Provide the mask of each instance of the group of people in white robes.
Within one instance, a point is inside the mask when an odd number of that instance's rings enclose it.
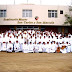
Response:
[[[13,51],[16,52],[31,53],[40,53],[44,52],[49,53],[57,53],[59,49],[60,54],[61,53],[68,53],[72,52],[72,35],[69,33],[65,35],[64,33],[59,33],[61,32],[57,33],[52,31],[46,31],[32,30],[12,30],[14,31],[10,30],[3,33],[0,33],[0,51],[13,52]]]

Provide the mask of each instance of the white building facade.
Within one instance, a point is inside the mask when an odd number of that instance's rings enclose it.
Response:
[[[22,29],[31,29],[46,30],[52,30],[58,32],[62,32],[66,33],[70,32],[71,27],[68,25],[64,25],[65,19],[66,21],[65,14],[69,14],[70,13],[69,10],[69,6],[59,6],[45,5],[37,5],[27,4],[23,4],[21,5],[0,5],[0,31],[4,28],[8,30],[9,29],[16,29],[16,30],[20,29],[24,30]]]

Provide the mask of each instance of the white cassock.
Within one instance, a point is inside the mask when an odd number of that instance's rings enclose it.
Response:
[[[19,29],[18,34],[22,33],[21,29],[20,31]]]
[[[46,43],[49,42],[49,38],[47,36],[45,41]]]
[[[2,51],[6,51],[7,50],[7,46],[6,42],[4,43],[2,43],[1,50]]]
[[[35,37],[33,37],[32,40],[32,44],[36,43],[35,42]]]
[[[49,41],[52,42],[52,38],[50,36]]]
[[[36,38],[34,44],[36,42],[37,45],[37,40]]]
[[[19,52],[20,50],[20,44],[19,43],[15,43],[14,46],[14,50],[15,52]]]
[[[31,37],[28,33],[27,35],[27,39],[29,39]]]
[[[50,53],[50,44],[46,44],[46,52],[49,53]]]
[[[1,50],[1,41],[0,43],[0,52]]]
[[[36,31],[36,37],[40,37],[41,36],[40,33],[38,35]]]
[[[24,39],[23,38],[19,39],[20,41],[20,51],[22,51],[23,47]]]
[[[55,38],[54,36],[53,41],[56,41],[56,37]]]
[[[21,39],[21,35],[20,36],[19,34],[18,39]]]
[[[61,50],[62,46],[67,46],[64,44],[60,44],[60,51],[63,53],[67,53],[66,48],[62,49]]]
[[[29,44],[28,47],[30,53],[33,52],[34,52],[34,45],[33,44]]]
[[[23,53],[28,53],[29,51],[28,45],[27,44],[23,44],[22,49]]]
[[[34,44],[34,52],[38,53],[38,45],[36,44]]]
[[[56,51],[56,44],[51,44],[50,48],[50,52],[53,53]]]
[[[68,41],[71,45],[72,41],[72,38],[68,38]]]
[[[31,41],[32,43],[32,38],[31,38],[29,40],[28,38],[28,43],[29,45]]]
[[[50,42],[52,42],[52,38],[50,36],[49,41]]]
[[[23,34],[23,38],[26,38],[27,40],[27,35],[29,34]]]
[[[12,43],[14,44],[16,42],[16,38],[14,36],[11,40]],[[10,39],[9,38],[9,40],[10,40]]]
[[[71,45],[71,49],[70,49],[72,53],[72,43]]]
[[[2,42],[6,42],[7,40],[4,36],[2,39]],[[9,40],[8,41],[9,43]]]
[[[31,34],[31,30],[27,30],[29,31],[27,32]]]
[[[11,41],[13,44],[15,42],[15,38],[13,37],[8,39],[10,40],[8,41]]]
[[[64,37],[66,38],[64,38],[64,43],[69,42],[69,38]]]
[[[46,52],[46,44],[44,45],[43,43],[42,48],[42,52]]]
[[[60,38],[61,34],[58,34],[58,38]]]
[[[68,37],[72,35],[70,34],[68,34]]]
[[[58,43],[62,43],[63,41],[62,37],[61,39],[58,39]]]
[[[12,52],[13,50],[13,44],[12,43],[8,43],[7,46],[7,50],[8,52]]]
[[[43,43],[43,39],[42,38],[37,40],[40,42],[37,43],[41,42],[41,45]]]
[[[59,43],[60,41],[60,40],[56,38],[56,40],[55,41]]]
[[[64,45],[66,45],[67,54],[68,52],[69,54],[71,47],[71,45],[69,43]]]
[[[42,52],[42,44],[38,44],[38,52]]]
[[[19,39],[15,37],[14,39],[14,43],[16,43],[17,40],[19,43],[20,40]]]
[[[3,36],[2,41],[1,51],[6,51],[7,47],[7,39],[8,38],[4,37]]]
[[[2,36],[0,36],[0,50],[1,52],[1,48],[2,40]]]
[[[55,43],[56,44],[53,44],[55,52],[56,52],[56,51],[58,47],[59,46]]]
[[[64,43],[68,42],[67,41],[65,36],[64,38],[62,38]]]
[[[51,42],[54,41],[54,38],[51,38]]]
[[[46,40],[46,38],[43,38],[42,40],[42,44],[43,42],[47,43]]]
[[[10,42],[9,41],[9,37],[7,36],[4,37],[6,38],[2,39],[5,40],[6,43]],[[3,41],[3,42],[4,42],[5,41]]]
[[[41,41],[39,37],[37,37],[36,42],[38,45],[39,41]]]
[[[10,33],[9,36],[10,38],[10,36],[13,37],[14,37],[12,33]]]
[[[71,44],[71,48],[70,49],[72,53],[72,38],[70,38],[69,43]]]

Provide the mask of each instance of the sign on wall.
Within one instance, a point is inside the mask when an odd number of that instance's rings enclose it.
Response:
[[[28,21],[28,19],[18,18],[13,18],[15,19],[9,18],[4,18],[4,21],[9,21],[7,22],[12,21],[16,21],[18,25],[19,24],[54,24],[54,22],[51,22],[47,21],[49,22],[45,21],[38,21],[38,20],[37,16],[36,19],[35,17],[36,21]]]

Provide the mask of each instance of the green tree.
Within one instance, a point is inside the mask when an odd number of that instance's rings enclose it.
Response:
[[[72,16],[70,12],[70,15],[66,14],[65,15],[66,19],[64,23],[65,24],[70,24],[72,27]],[[72,7],[70,5],[69,10],[71,13],[72,11]]]

